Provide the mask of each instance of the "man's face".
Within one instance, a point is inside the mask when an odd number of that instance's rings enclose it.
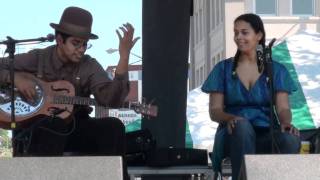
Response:
[[[58,53],[61,59],[65,62],[67,62],[78,63],[84,54],[87,48],[87,45],[88,39],[85,39],[77,37],[71,36],[67,38],[65,42],[63,42],[63,40],[61,36],[58,36],[57,39],[58,49]]]

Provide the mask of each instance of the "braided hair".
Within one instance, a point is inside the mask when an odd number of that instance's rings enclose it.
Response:
[[[244,21],[250,24],[250,25],[256,33],[262,32],[262,37],[260,41],[259,42],[263,47],[264,50],[265,46],[265,31],[263,23],[261,19],[258,15],[251,13],[247,13],[249,14],[243,14],[239,16],[234,20],[234,24],[239,21]],[[234,61],[232,69],[232,76],[233,78],[236,77],[236,70],[238,63],[240,55],[240,51],[238,49],[234,57]],[[257,64],[257,65],[259,73],[261,73],[264,68],[264,64],[258,57]]]

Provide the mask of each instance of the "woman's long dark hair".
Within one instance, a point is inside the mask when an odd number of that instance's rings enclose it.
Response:
[[[250,26],[254,29],[255,33],[259,33],[260,32],[262,33],[262,37],[260,41],[259,42],[263,47],[264,50],[265,46],[265,31],[263,23],[261,19],[258,15],[250,13],[246,14],[243,14],[239,16],[234,20],[234,24],[239,21],[244,21],[250,24]],[[234,64],[232,68],[232,76],[234,77],[236,74],[236,69],[237,67],[240,54],[240,52],[238,49],[237,51],[234,58]],[[257,64],[259,73],[261,73],[263,68],[264,68],[264,63],[259,60],[257,60]]]

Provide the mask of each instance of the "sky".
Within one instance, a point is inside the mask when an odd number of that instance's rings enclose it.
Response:
[[[54,31],[49,24],[54,23],[58,24],[64,9],[70,6],[76,6],[90,11],[93,17],[92,33],[98,35],[100,39],[88,41],[93,45],[86,53],[97,59],[104,68],[111,65],[117,65],[119,58],[118,51],[111,54],[106,53],[106,49],[113,48],[118,49],[118,38],[116,34],[116,29],[126,22],[131,23],[135,29],[135,37],[142,37],[142,0],[30,0],[26,1],[16,0],[12,0],[8,1],[2,1],[0,13],[1,14],[0,23],[1,28],[0,35],[0,41],[6,40],[6,37],[9,36],[17,40],[38,38],[47,36],[50,33],[54,34]],[[16,54],[24,52],[36,47],[37,48],[42,48],[55,43],[53,42],[34,45],[16,45]],[[141,56],[142,39],[140,39],[131,51],[133,53],[139,56]],[[129,64],[140,60],[142,60],[132,55],[130,57]],[[0,52],[3,57],[3,50]],[[136,64],[141,64],[141,62],[137,62]]]

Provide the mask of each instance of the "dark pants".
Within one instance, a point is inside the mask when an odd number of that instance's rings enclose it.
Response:
[[[124,176],[126,180],[128,178],[126,162],[124,159],[126,150],[125,129],[124,125],[119,119],[110,117],[101,119],[90,118],[86,113],[78,113],[71,123],[67,124],[62,120],[58,118],[53,118],[37,119],[33,125],[25,129],[21,129],[14,131],[13,135],[14,141],[14,156],[62,156],[66,152],[71,152],[71,155],[108,156],[122,156],[124,169]]]
[[[233,130],[232,134],[228,134],[226,127],[219,127],[217,131],[215,140],[215,146],[224,146],[224,156],[229,156],[231,160],[232,170],[232,179],[238,179],[240,168],[245,154],[268,154],[272,153],[271,137],[270,133],[269,128],[258,128],[253,126],[249,121],[244,120],[242,121],[237,121]],[[300,138],[294,135],[290,134],[286,132],[283,133],[276,129],[274,135],[276,153],[285,154],[289,154],[298,153],[300,148]],[[214,150],[219,150],[219,148],[215,147]],[[222,144],[216,144],[220,142],[225,142]],[[222,137],[225,141],[220,141]]]

